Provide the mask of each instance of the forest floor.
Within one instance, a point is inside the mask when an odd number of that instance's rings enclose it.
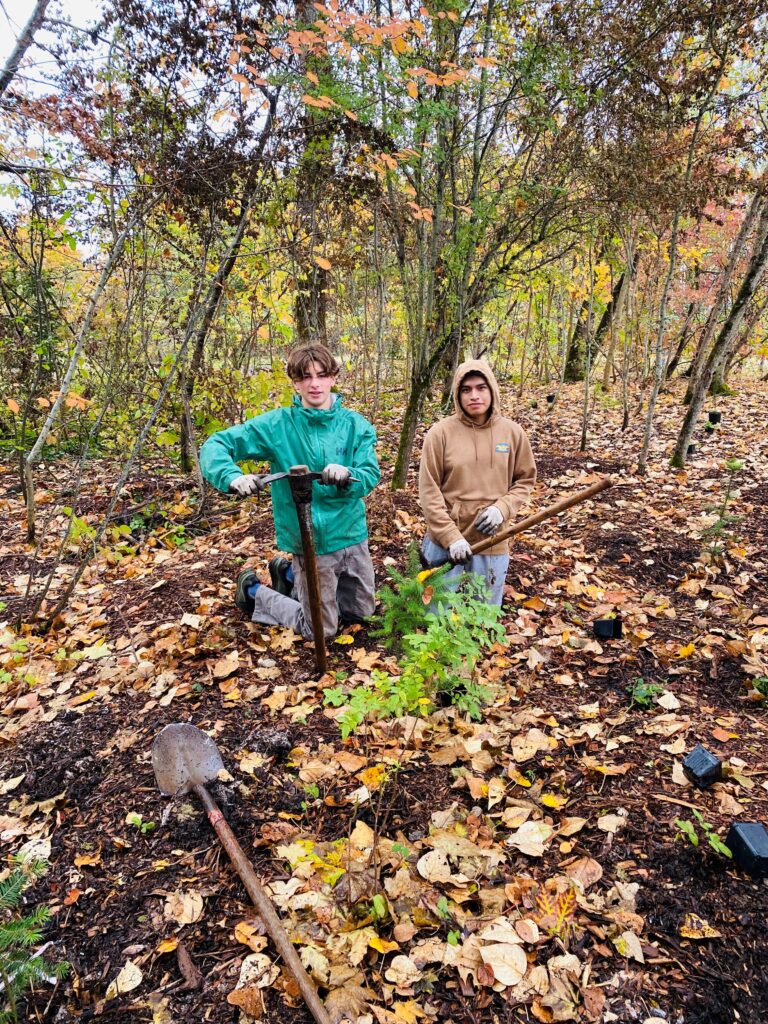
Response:
[[[447,707],[419,719],[381,723],[342,742],[335,711],[323,705],[323,688],[339,680],[363,681],[389,657],[367,627],[353,627],[329,646],[330,674],[318,681],[311,645],[291,634],[250,624],[232,605],[233,581],[246,559],[263,571],[274,552],[269,503],[214,495],[181,549],[172,521],[190,516],[187,486],[180,477],[143,470],[125,491],[124,522],[162,506],[170,520],[142,540],[116,534],[84,576],[50,633],[11,630],[30,580],[52,566],[64,520],[53,516],[35,565],[25,544],[23,507],[12,465],[0,477],[1,618],[0,833],[5,850],[46,856],[50,870],[26,892],[27,906],[46,902],[52,909],[47,956],[71,963],[66,980],[36,989],[21,1014],[31,1021],[179,1022],[311,1021],[197,802],[161,797],[154,780],[149,749],[166,723],[188,720],[214,737],[230,776],[212,788],[318,983],[333,1019],[396,1024],[560,1021],[755,1024],[768,1018],[768,883],[752,879],[709,845],[693,810],[724,840],[733,821],[768,821],[768,710],[752,684],[768,674],[768,385],[746,384],[719,404],[723,421],[710,437],[702,431],[685,472],[669,471],[668,457],[682,414],[678,392],[661,397],[647,476],[634,475],[643,423],[621,430],[621,410],[597,401],[587,453],[579,453],[581,393],[566,388],[556,404],[508,401],[531,437],[540,472],[531,508],[540,508],[610,472],[615,485],[600,497],[536,528],[514,543],[505,599],[506,643],[489,651],[480,672],[495,694],[481,722],[469,722]],[[397,433],[397,419],[379,429],[384,481],[368,501],[371,547],[380,583],[422,531],[414,484],[395,494],[386,485]],[[106,506],[116,467],[89,462],[78,516],[94,524]],[[696,790],[682,774],[682,759],[699,742],[723,761],[725,778],[708,789]],[[736,516],[714,557],[705,530],[718,517],[734,456],[743,459],[727,510]],[[52,461],[39,472],[39,510],[61,501],[72,467]],[[618,611],[623,619],[622,640],[596,640],[591,621]],[[71,550],[54,575],[48,608],[72,571]],[[627,693],[638,684],[657,684],[644,708]],[[698,828],[698,847],[684,837],[676,818]]]

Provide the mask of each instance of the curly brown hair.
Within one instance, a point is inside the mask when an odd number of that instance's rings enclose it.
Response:
[[[315,363],[320,368],[322,372],[330,376],[337,376],[340,370],[340,364],[327,347],[319,342],[295,348],[289,355],[286,367],[289,378],[294,381],[303,379],[306,374],[311,363]]]

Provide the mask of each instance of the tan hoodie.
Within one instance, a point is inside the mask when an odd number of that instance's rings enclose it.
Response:
[[[445,549],[463,536],[472,545],[486,538],[475,530],[472,525],[480,511],[490,505],[498,507],[505,518],[499,530],[506,528],[530,495],[536,479],[535,463],[528,438],[521,426],[501,414],[499,387],[489,364],[483,360],[469,360],[458,366],[453,383],[454,414],[437,422],[426,434],[419,471],[419,498],[430,538]],[[462,410],[459,399],[459,387],[464,378],[472,373],[482,375],[490,385],[492,402],[486,422],[480,425],[474,423]],[[482,554],[502,554],[508,552],[508,541],[502,541]]]

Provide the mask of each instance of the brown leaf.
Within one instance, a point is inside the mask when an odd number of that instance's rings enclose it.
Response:
[[[263,1011],[263,1000],[262,995],[259,989],[255,987],[245,987],[235,989],[227,995],[227,1002],[232,1005],[238,1006],[245,1014],[258,1020],[262,1017]]]
[[[202,985],[203,977],[201,973],[194,963],[184,943],[180,941],[176,949],[178,966],[185,980],[182,990],[187,990],[191,991],[199,989]]]
[[[358,985],[346,985],[330,992],[325,1000],[325,1008],[333,1024],[340,1024],[344,1021],[354,1021],[366,1011],[368,1004],[366,990]]]

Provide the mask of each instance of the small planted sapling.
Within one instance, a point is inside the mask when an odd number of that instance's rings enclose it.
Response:
[[[2,984],[0,995],[0,1024],[4,1024],[20,1020],[17,1003],[27,989],[46,980],[56,980],[64,977],[70,966],[65,962],[50,964],[33,949],[41,942],[43,931],[50,918],[50,909],[46,906],[39,906],[26,916],[8,917],[9,912],[16,911],[21,901],[24,890],[43,874],[47,863],[42,860],[26,860],[22,857],[14,857],[11,871],[0,883],[0,912],[4,916],[0,921],[0,977]]]
[[[649,682],[645,682],[642,677],[636,677],[632,684],[626,687],[626,691],[630,697],[630,706],[636,706],[643,709],[647,709],[653,706],[656,697],[663,692],[663,686],[657,683]]]
[[[725,466],[729,473],[722,501],[719,505],[709,510],[717,513],[716,520],[702,531],[702,539],[710,539],[710,545],[707,553],[711,561],[717,561],[722,555],[727,541],[735,539],[733,528],[741,521],[741,517],[732,515],[728,510],[736,475],[743,470],[745,463],[742,459],[733,458],[726,461]]]
[[[695,847],[699,846],[702,837],[714,851],[728,858],[732,858],[732,852],[715,831],[713,826],[705,820],[700,811],[693,809],[693,816],[696,821],[678,818],[674,819],[678,830],[675,837],[685,839]]]

